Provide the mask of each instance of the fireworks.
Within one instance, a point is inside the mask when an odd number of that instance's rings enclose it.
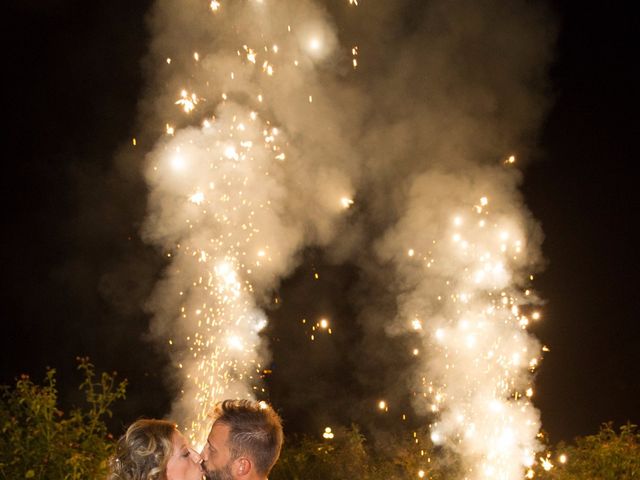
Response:
[[[179,121],[171,114],[162,121],[166,133],[151,154],[147,177],[150,188],[150,214],[144,230],[148,238],[166,250],[166,257],[171,260],[165,279],[157,288],[152,303],[159,321],[165,317],[171,337],[169,343],[176,366],[183,372],[180,400],[171,415],[187,425],[192,442],[202,444],[207,428],[207,416],[215,401],[228,397],[256,396],[262,389],[260,381],[265,372],[260,332],[267,324],[266,316],[258,306],[260,299],[289,268],[296,251],[302,244],[302,228],[297,224],[304,220],[309,228],[317,228],[308,219],[296,220],[286,200],[296,194],[287,183],[290,144],[285,125],[275,125],[270,118],[270,98],[264,92],[274,92],[271,80],[285,71],[291,79],[301,75],[300,62],[320,62],[336,48],[335,34],[320,17],[306,16],[306,23],[296,26],[287,8],[252,2],[247,7],[256,18],[265,18],[282,28],[257,33],[250,23],[228,30],[226,39],[234,38],[235,44],[225,51],[185,50],[182,55],[173,51],[165,63],[170,66],[192,62],[194,72],[205,71],[212,55],[225,60],[227,68],[221,68],[219,76],[196,78],[191,74],[174,80],[187,85],[173,102],[185,117]],[[318,226],[329,227],[333,218],[353,204],[350,186],[334,172],[322,178],[338,186],[317,207]],[[279,84],[278,96],[296,94],[300,105],[307,109],[314,98],[308,88],[291,91],[287,82]],[[225,3],[213,1],[207,7],[217,15],[207,17],[214,28],[224,28]],[[310,339],[320,332],[331,335],[332,329],[326,317],[311,326]],[[218,98],[218,104],[193,91],[204,92],[209,99]],[[283,24],[279,19],[287,17],[293,21]]]
[[[536,299],[526,287],[529,277],[526,271],[535,263],[536,251],[528,252],[526,224],[516,208],[504,203],[510,197],[507,191],[479,195],[473,198],[463,194],[451,195],[453,177],[424,175],[424,191],[429,191],[444,207],[428,214],[426,219],[406,218],[397,227],[396,234],[411,239],[412,247],[405,256],[395,255],[400,273],[418,285],[402,306],[405,315],[412,315],[405,328],[414,332],[432,354],[420,357],[424,367],[423,396],[428,402],[428,410],[438,416],[431,429],[431,441],[436,445],[443,445],[461,454],[467,466],[469,479],[521,479],[525,467],[532,465],[539,446],[535,439],[539,426],[538,416],[530,400],[533,395],[530,373],[537,365],[541,354],[541,347],[526,330],[530,318],[539,319],[539,312],[525,313]],[[464,188],[455,188],[456,192],[474,191]],[[388,245],[399,243],[395,237]],[[416,311],[415,304],[424,306]]]
[[[155,188],[155,193],[165,199],[170,197],[179,210],[169,213],[183,218],[177,225],[174,218],[157,218],[161,224],[174,226],[176,241],[172,270],[182,273],[180,322],[187,327],[184,347],[189,353],[182,363],[189,366],[190,384],[185,385],[185,395],[193,395],[191,406],[197,413],[191,424],[194,439],[202,439],[200,430],[213,403],[224,395],[242,396],[251,393],[246,387],[255,388],[262,366],[257,357],[258,333],[266,324],[266,316],[255,306],[253,278],[269,271],[278,252],[271,252],[269,238],[262,235],[271,217],[269,190],[263,188],[264,195],[248,195],[247,190],[275,181],[274,151],[279,149],[273,130],[241,107],[228,105],[219,111],[219,119],[207,128],[177,131],[163,147],[150,179]]]
[[[268,322],[260,303],[295,264],[296,253],[308,243],[328,244],[336,217],[357,215],[350,178],[339,167],[349,156],[349,145],[340,137],[331,151],[325,138],[340,127],[318,128],[321,112],[327,117],[345,106],[328,96],[314,70],[337,51],[358,68],[359,47],[341,48],[336,32],[319,10],[299,17],[292,5],[253,1],[237,7],[238,22],[223,21],[233,5],[211,1],[207,8],[216,14],[205,17],[225,36],[213,52],[191,45],[180,55],[172,50],[166,68],[190,62],[189,74],[166,83],[172,111],[161,123],[166,132],[152,153],[147,176],[150,187],[150,213],[146,227],[148,237],[164,249],[171,263],[153,301],[156,315],[170,317],[171,347],[176,365],[183,371],[182,400],[173,415],[187,421],[193,443],[201,444],[207,428],[206,417],[214,402],[225,397],[255,396],[262,391],[260,379],[266,372],[260,334]],[[463,457],[470,479],[497,478],[508,480],[520,477],[536,461],[538,418],[530,400],[534,394],[530,376],[540,362],[541,348],[526,330],[541,317],[530,284],[538,249],[521,208],[514,204],[514,177],[496,171],[477,172],[471,178],[431,172],[412,178],[415,189],[394,230],[385,237],[379,249],[384,260],[395,265],[398,278],[408,286],[399,303],[401,329],[412,335],[411,353],[423,374],[418,396],[426,403],[419,407],[436,417],[430,433],[431,442],[453,449]],[[302,322],[310,339],[333,333],[330,318]],[[499,162],[503,170],[512,170],[515,156]],[[388,414],[389,404],[380,399],[376,410]],[[328,426],[322,437],[329,439],[334,435]]]

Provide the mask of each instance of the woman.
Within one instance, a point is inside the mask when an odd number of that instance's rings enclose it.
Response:
[[[185,439],[172,422],[161,420],[142,419],[133,423],[119,440],[116,447],[116,452],[110,462],[110,469],[109,480],[202,480],[203,474],[200,464],[202,459],[196,452],[190,449]]]

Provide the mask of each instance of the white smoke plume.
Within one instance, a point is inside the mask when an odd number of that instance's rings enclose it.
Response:
[[[181,397],[171,414],[182,421],[188,420],[195,440],[201,443],[206,415],[215,401],[228,397],[249,395],[260,386],[259,377],[268,356],[257,335],[267,322],[260,305],[296,263],[296,255],[305,244],[325,245],[332,238],[335,220],[344,212],[352,195],[348,157],[352,155],[350,145],[340,134],[342,127],[336,119],[341,99],[330,93],[315,71],[335,47],[335,35],[322,10],[304,2],[268,6],[262,2],[229,2],[213,13],[207,3],[159,1],[152,18],[158,30],[154,50],[166,63],[154,106],[156,117],[165,112],[166,134],[149,155],[147,177],[150,188],[149,213],[144,229],[145,239],[163,248],[172,261],[150,304],[155,315],[154,332],[168,343],[181,374]],[[306,19],[301,27],[298,18]]]
[[[379,245],[380,255],[396,265],[401,291],[398,301],[399,313],[395,323],[386,327],[392,334],[411,330],[418,338],[414,354],[422,366],[416,407],[437,415],[431,431],[431,441],[438,446],[443,444],[461,454],[469,478],[522,478],[523,467],[531,467],[540,448],[536,436],[540,428],[539,415],[530,401],[533,392],[530,373],[538,364],[542,347],[525,329],[539,317],[539,312],[530,308],[539,302],[528,287],[530,283],[529,272],[539,264],[540,232],[526,215],[516,188],[517,176],[494,169],[470,169],[466,175],[431,172],[418,176],[412,185],[405,214]]]
[[[247,395],[260,386],[258,375],[269,354],[258,333],[267,320],[262,310],[272,290],[295,268],[301,251],[308,246],[327,246],[337,258],[361,264],[367,282],[396,296],[395,309],[361,309],[366,345],[377,348],[374,331],[397,335],[411,332],[417,341],[413,391],[421,393],[415,408],[435,415],[431,439],[462,455],[470,478],[519,478],[534,459],[539,418],[531,403],[531,373],[540,355],[540,345],[526,332],[537,298],[529,289],[530,276],[540,264],[541,233],[528,214],[518,191],[520,175],[508,159],[512,152],[528,155],[546,106],[544,84],[554,29],[546,10],[523,1],[333,2],[251,0],[218,2],[158,0],[150,18],[154,36],[149,63],[153,81],[143,111],[152,132],[166,131],[148,157],[149,211],[144,236],[170,256],[170,265],[150,304],[155,316],[154,333],[171,344],[183,393],[172,414],[191,423],[193,438],[201,441],[202,422],[212,402],[226,396]]]

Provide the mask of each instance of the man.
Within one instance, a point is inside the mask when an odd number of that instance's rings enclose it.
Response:
[[[202,467],[207,480],[266,480],[269,473],[278,459],[283,441],[283,434],[280,417],[267,403],[247,400],[226,400],[215,405],[213,413],[214,422],[202,452]]]

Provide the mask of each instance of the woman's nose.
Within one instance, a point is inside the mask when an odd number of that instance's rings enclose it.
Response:
[[[190,451],[190,457],[193,461],[194,463],[199,464],[203,461],[203,459],[201,455],[196,451],[193,449],[189,449]]]

